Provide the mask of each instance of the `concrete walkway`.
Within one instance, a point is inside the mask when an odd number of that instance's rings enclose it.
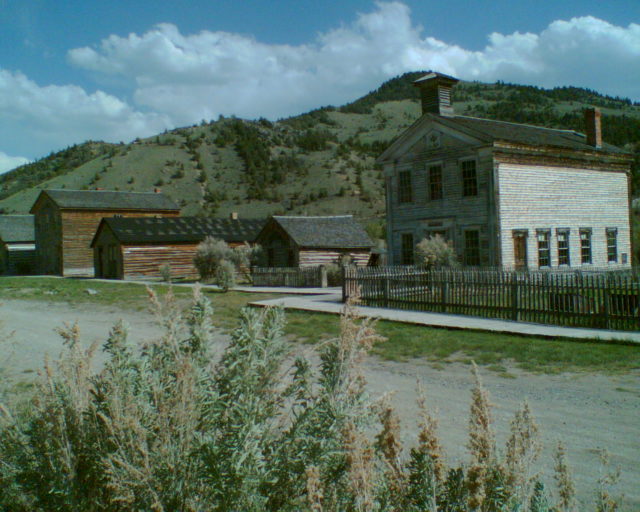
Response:
[[[449,314],[430,313],[361,306],[358,307],[364,316],[420,325],[458,329],[477,330],[554,338],[567,338],[622,342],[626,342],[640,345],[640,332],[615,331],[583,328],[576,328],[501,320]],[[252,302],[251,305],[262,307],[280,305],[287,309],[291,309],[339,314],[343,306],[341,302],[341,294],[337,293],[320,295],[285,297],[275,299]]]

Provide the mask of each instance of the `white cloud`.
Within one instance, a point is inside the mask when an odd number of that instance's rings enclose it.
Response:
[[[4,173],[24,164],[29,163],[30,160],[24,157],[16,156],[10,156],[5,153],[0,151],[0,174]]]
[[[546,86],[577,85],[612,94],[640,98],[640,25],[631,24],[625,29],[592,17],[574,18],[568,21],[555,21],[539,34],[515,32],[509,35],[492,33],[483,51],[472,51],[423,35],[422,27],[413,23],[408,6],[398,2],[379,2],[372,12],[359,14],[353,23],[319,35],[313,43],[297,46],[263,44],[249,37],[231,33],[205,31],[185,36],[172,24],[162,24],[141,35],[131,34],[127,37],[109,36],[96,48],[80,48],[69,51],[69,59],[75,66],[127,79],[134,89],[134,101],[139,105],[167,115],[178,125],[216,117],[220,113],[251,117],[264,116],[274,118],[295,114],[326,104],[341,104],[356,98],[392,76],[417,69],[434,69],[463,78],[491,81],[501,80]]]
[[[151,135],[171,125],[168,118],[162,113],[141,113],[114,96],[98,91],[90,94],[80,87],[72,85],[58,86],[40,86],[22,74],[0,69],[0,137],[5,148],[11,145],[11,152],[33,155],[38,155],[89,139],[98,139],[110,141],[128,140],[137,136]]]
[[[90,92],[76,85],[41,86],[22,74],[0,69],[0,139],[4,152],[34,157],[90,138],[117,141],[154,134],[168,128],[232,114],[250,118],[264,116],[272,119],[297,114],[326,104],[339,105],[355,99],[392,77],[407,71],[433,69],[467,79],[486,81],[500,80],[545,86],[576,85],[640,101],[640,25],[631,23],[626,29],[590,16],[556,21],[539,33],[490,34],[485,48],[475,52],[431,37],[411,17],[410,9],[401,2],[378,2],[370,12],[358,14],[353,22],[322,34],[302,46],[266,44],[241,34],[206,31],[184,35],[172,23],[159,24],[143,34],[111,35],[96,46],[71,49],[67,55],[70,63],[105,81],[105,91],[115,81],[127,90],[133,104],[102,91]]]

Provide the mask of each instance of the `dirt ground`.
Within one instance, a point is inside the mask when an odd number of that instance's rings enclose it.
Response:
[[[611,376],[583,373],[569,373],[557,375],[540,375],[524,372],[505,361],[508,372],[517,378],[505,378],[481,367],[482,378],[494,405],[494,424],[499,446],[503,446],[508,433],[509,422],[519,405],[527,399],[540,427],[543,445],[539,466],[548,489],[553,488],[551,470],[553,466],[552,451],[558,439],[562,439],[567,446],[580,500],[588,503],[592,499],[600,473],[597,450],[604,447],[610,452],[613,465],[621,468],[620,489],[625,495],[625,510],[640,510],[640,427],[640,372]],[[366,363],[366,372],[372,398],[387,392],[395,392],[394,402],[403,421],[404,435],[409,444],[415,441],[416,429],[416,380],[420,378],[427,393],[427,401],[430,408],[437,410],[440,436],[450,462],[463,462],[468,428],[467,422],[472,380],[469,366],[461,364],[445,364],[439,369],[420,361],[404,363],[385,361],[373,358]],[[151,314],[91,306],[70,308],[58,303],[18,301],[4,301],[0,306],[0,325],[4,332],[14,331],[11,337],[14,349],[8,366],[15,374],[27,376],[41,367],[46,352],[54,358],[61,350],[61,340],[55,329],[64,323],[78,321],[83,343],[104,342],[110,328],[118,319],[123,319],[130,327],[130,339],[138,343],[155,338],[160,332]],[[6,365],[7,348],[0,345],[0,365]],[[297,345],[296,350],[311,354],[313,347]],[[225,342],[225,337],[220,335],[220,350]]]

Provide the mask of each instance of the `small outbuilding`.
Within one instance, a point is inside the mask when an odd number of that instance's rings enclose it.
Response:
[[[90,246],[99,224],[104,217],[177,217],[180,213],[180,208],[168,197],[160,193],[142,193],[110,191],[43,190],[30,210],[35,217],[36,265],[38,273],[68,276],[79,276],[94,277],[93,253]]]
[[[311,267],[342,262],[345,258],[359,266],[367,266],[374,243],[364,229],[350,214],[340,216],[274,216],[269,219],[258,235],[256,241],[263,249],[266,267]]]
[[[93,252],[96,277],[112,279],[141,279],[158,278],[162,276],[161,268],[168,265],[172,279],[195,279],[199,277],[193,261],[198,244],[208,237],[213,237],[227,242],[231,247],[254,242],[265,221],[252,219],[228,219],[197,217],[184,217],[168,218],[105,218],[101,222],[91,245]]]
[[[33,215],[0,215],[0,275],[25,275],[34,273],[35,255],[34,219]]]

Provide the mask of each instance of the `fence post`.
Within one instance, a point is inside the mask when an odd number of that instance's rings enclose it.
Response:
[[[511,287],[511,319],[514,321],[518,321],[518,287],[517,276],[514,274],[512,277],[513,281]]]
[[[441,281],[441,308],[443,313],[447,313],[448,288],[447,284],[448,286],[447,280],[443,278]]]
[[[604,322],[607,329],[611,329],[610,306],[610,298],[609,287],[608,282],[606,282],[603,291],[603,297],[604,305],[603,303]]]
[[[345,266],[341,266],[342,282],[342,302],[344,303],[346,302],[348,297],[347,294],[347,281],[346,270]]]
[[[320,275],[320,287],[323,288],[327,288],[328,284],[327,274],[327,270],[325,266],[324,265],[320,265],[319,269]]]
[[[389,278],[386,274],[383,279],[383,303],[385,308],[389,308],[389,294],[390,282]]]

